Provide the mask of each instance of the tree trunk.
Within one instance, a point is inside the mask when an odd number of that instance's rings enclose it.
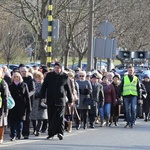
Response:
[[[65,52],[65,56],[64,61],[65,59],[64,64],[64,68],[67,68],[68,67],[69,55],[69,50],[66,50]]]
[[[82,70],[82,60],[84,55],[81,53],[79,53],[78,67],[79,66]]]
[[[40,56],[40,60],[42,65],[46,65],[46,56],[47,58],[46,52],[44,48],[45,47],[45,43],[43,39],[39,36],[38,37],[39,43],[39,47],[40,51],[39,49]]]

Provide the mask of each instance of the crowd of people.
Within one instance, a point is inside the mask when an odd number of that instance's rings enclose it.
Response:
[[[65,130],[66,132],[72,132],[73,125],[78,130],[81,128],[85,129],[90,128],[94,128],[97,123],[101,124],[98,126],[102,127],[118,126],[118,121],[122,104],[124,105],[126,125],[124,127],[134,128],[137,115],[137,106],[143,102],[143,111],[145,115],[144,121],[145,119],[146,123],[149,119],[150,97],[150,77],[146,74],[141,81],[134,73],[134,67],[129,66],[127,75],[125,75],[122,79],[118,73],[114,72],[107,72],[105,69],[101,71],[95,70],[88,72],[82,70],[78,68],[74,71],[70,69],[62,69],[62,64],[59,62],[55,62],[53,70],[49,71],[46,66],[34,66],[28,69],[24,64],[20,64],[18,69],[17,67],[10,73],[6,65],[0,68],[0,143],[3,143],[4,131],[6,126],[10,127],[10,132],[11,142],[22,138],[27,139],[29,138],[32,124],[33,128],[33,134],[38,137],[43,132],[48,132],[48,136],[47,139],[52,139],[56,134],[59,140],[63,140]],[[15,106],[9,110],[7,108],[7,102],[9,93],[12,96],[15,102]]]

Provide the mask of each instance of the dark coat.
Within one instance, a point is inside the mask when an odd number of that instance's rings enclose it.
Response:
[[[109,103],[113,104],[114,107],[116,104],[116,95],[114,87],[112,84],[106,84],[102,82],[101,84],[103,85],[104,94],[105,102],[105,103]]]
[[[26,114],[27,113],[31,112],[32,108],[31,110],[31,102],[30,100],[28,88],[26,83],[19,83],[17,86],[13,81],[13,83],[9,85],[10,92],[12,96],[15,101],[15,107],[10,110],[9,111],[9,119],[12,120],[10,119],[18,121],[25,120]]]
[[[116,115],[114,116],[119,116],[120,115],[121,105],[121,101],[119,101],[118,97],[119,87],[119,83],[117,86],[113,81],[112,84],[114,87],[116,95],[116,103],[115,107],[112,107],[111,112],[111,116]]]
[[[7,124],[7,112],[8,112],[7,108],[7,104],[8,92],[9,92],[7,84],[3,79],[0,85],[0,89],[2,100],[2,107],[0,109],[0,127],[6,126]]]
[[[150,105],[150,82],[147,82],[143,81],[142,83],[145,87],[147,94],[144,98],[143,96],[143,112],[148,113],[149,113]]]
[[[95,85],[94,86],[91,82],[92,86],[92,90],[91,97],[92,98],[94,102],[93,101],[94,105],[94,107],[93,105],[89,111],[90,114],[95,114],[96,117],[98,114],[98,108],[103,106],[104,104],[104,97],[103,86],[99,83],[98,83]]]
[[[68,103],[72,103],[72,94],[71,90],[70,81],[68,75],[66,73],[62,72],[58,74],[57,74],[54,72],[48,72],[46,76],[43,83],[41,90],[41,97],[42,99],[46,97],[47,94],[47,104],[50,106],[65,106],[66,104],[66,100],[68,100]]]
[[[91,109],[91,106],[89,105],[84,105],[83,101],[84,103],[84,99],[90,98],[92,91],[92,89],[91,82],[87,80],[82,81],[78,80],[77,82],[79,86],[80,97],[79,98],[79,104],[78,109]]]
[[[92,97],[99,105],[99,107],[102,107],[104,104],[104,97],[103,86],[99,83],[95,85],[92,85]]]

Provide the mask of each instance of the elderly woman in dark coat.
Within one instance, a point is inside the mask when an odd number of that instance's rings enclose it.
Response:
[[[0,94],[1,92],[0,99],[0,145],[3,141],[4,131],[4,127],[7,126],[7,105],[8,91],[9,91],[8,88],[7,83],[2,79],[3,73],[2,68],[0,68]]]
[[[10,110],[9,112],[9,116],[10,124],[11,134],[10,134],[12,139],[10,140],[13,141],[17,138],[20,139],[21,137],[23,126],[23,121],[24,121],[26,117],[26,113],[29,113],[31,110],[31,101],[30,101],[28,88],[26,83],[24,83],[22,78],[20,74],[20,73],[17,72],[13,74],[12,78],[12,82],[9,86],[10,92],[15,102],[15,107]]]
[[[90,81],[89,81],[85,79],[86,77],[86,72],[84,71],[80,71],[78,72],[79,78],[79,80],[77,82],[79,86],[80,98],[79,96],[80,102],[79,100],[79,105],[78,109],[80,116],[83,116],[83,127],[84,129],[87,128],[87,118],[88,110],[91,108],[90,105],[85,105],[84,103],[84,99],[90,98],[90,94],[92,93],[92,87]],[[76,128],[79,129],[80,124],[78,119],[77,126]]]

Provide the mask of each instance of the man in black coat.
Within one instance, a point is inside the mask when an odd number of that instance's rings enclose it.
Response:
[[[58,62],[56,62],[54,66],[54,71],[52,72],[47,73],[47,74],[44,80],[41,90],[41,99],[45,99],[46,95],[47,97],[48,115],[48,120],[49,126],[48,131],[48,135],[47,139],[49,139],[53,137],[53,136],[57,134],[59,139],[61,140],[63,139],[64,127],[64,117],[66,101],[68,101],[68,103],[72,104],[72,95],[69,78],[68,75],[62,72],[62,65]]]

